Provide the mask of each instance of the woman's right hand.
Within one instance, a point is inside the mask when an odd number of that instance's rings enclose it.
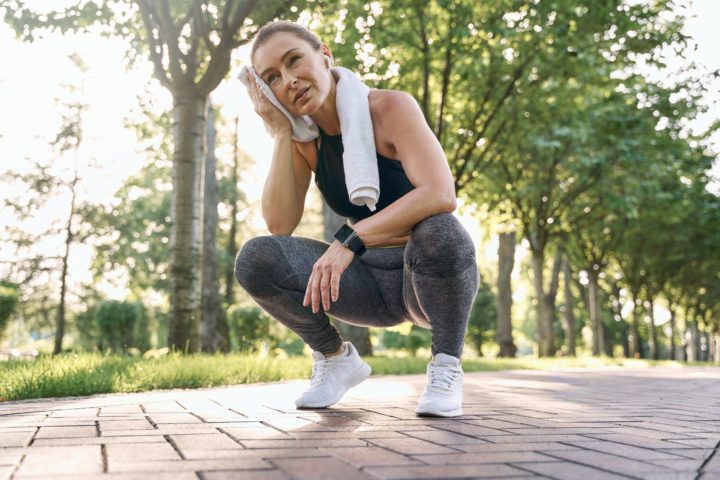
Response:
[[[250,86],[248,89],[249,95],[253,103],[255,112],[260,116],[269,127],[274,138],[287,134],[290,135],[292,132],[291,124],[288,118],[274,105],[273,105],[261,91],[253,75],[247,72],[248,79],[250,80]]]

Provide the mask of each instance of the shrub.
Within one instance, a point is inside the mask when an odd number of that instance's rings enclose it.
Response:
[[[8,320],[18,303],[19,295],[17,290],[18,286],[9,282],[1,281],[0,284],[0,337],[2,336]]]
[[[101,303],[97,308],[95,318],[101,334],[101,349],[110,348],[113,352],[124,351],[133,346],[136,339],[136,328],[140,325],[143,314],[142,306],[138,303],[134,302],[109,300]]]

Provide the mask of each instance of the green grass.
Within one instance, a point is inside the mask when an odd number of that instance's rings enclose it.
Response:
[[[0,362],[0,401],[53,397],[89,395],[98,393],[131,392],[176,388],[193,388],[308,378],[311,370],[311,359],[307,357],[295,357],[285,358],[242,354],[220,355],[189,355],[171,354],[155,358],[143,358],[90,353],[55,356],[43,356],[31,361],[19,360]],[[687,364],[677,362],[603,358],[583,358],[564,357],[539,359],[531,358],[503,359],[469,358],[462,359],[465,372],[517,369],[544,369],[576,367],[622,366],[627,367],[673,366],[679,368]],[[380,357],[366,358],[373,369],[373,374],[401,374],[424,373],[427,362],[427,357]]]

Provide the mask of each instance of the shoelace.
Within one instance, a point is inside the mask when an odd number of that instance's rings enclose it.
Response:
[[[430,377],[429,388],[435,390],[439,390],[446,393],[452,393],[454,389],[455,381],[459,375],[459,372],[447,367],[431,366],[429,370]]]
[[[327,359],[323,360],[314,362],[312,367],[311,382],[311,387],[318,386],[316,385],[322,384],[334,365],[335,361],[334,363],[331,359]]]

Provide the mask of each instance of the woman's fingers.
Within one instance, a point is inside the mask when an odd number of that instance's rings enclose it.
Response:
[[[331,303],[337,301],[339,297],[340,285],[341,276],[352,260],[354,254],[350,251],[338,244],[330,247],[326,253],[316,262],[308,282],[303,302],[304,306],[311,305],[313,313],[318,313],[321,304],[324,311],[328,311],[331,307]]]

